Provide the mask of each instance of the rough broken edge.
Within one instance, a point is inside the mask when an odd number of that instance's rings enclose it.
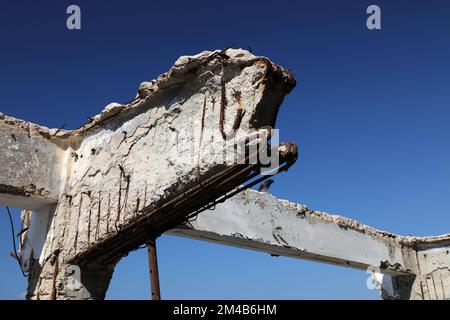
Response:
[[[80,137],[85,135],[95,128],[106,123],[122,113],[128,112],[140,107],[153,98],[159,95],[163,90],[172,88],[182,84],[187,81],[190,77],[195,76],[195,72],[201,67],[214,62],[214,59],[221,56],[226,56],[232,61],[223,60],[219,63],[228,64],[235,64],[243,67],[248,66],[254,63],[262,63],[266,64],[270,72],[278,75],[283,81],[287,94],[295,87],[296,81],[291,73],[282,67],[271,62],[268,58],[261,56],[256,56],[249,60],[245,58],[245,51],[241,49],[229,49],[225,50],[205,51],[193,56],[181,56],[169,70],[150,82],[143,82],[139,87],[136,97],[127,103],[123,104],[113,102],[109,104],[97,115],[89,118],[88,122],[77,129],[71,130],[65,130],[61,128],[50,128],[32,123],[0,113],[0,122],[28,132],[30,136],[36,134],[53,141],[57,144],[58,140],[73,137]]]
[[[293,208],[306,215],[320,219],[324,221],[337,224],[345,228],[352,230],[378,238],[390,240],[399,245],[408,247],[417,250],[425,250],[437,246],[450,245],[450,233],[437,236],[428,236],[422,237],[398,235],[393,233],[377,229],[359,222],[360,221],[338,215],[335,215],[324,212],[309,209],[307,206],[299,204],[286,200],[278,199],[281,204],[289,208]]]

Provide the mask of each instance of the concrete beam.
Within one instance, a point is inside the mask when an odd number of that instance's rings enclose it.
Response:
[[[23,231],[20,235],[20,249],[19,256],[21,257],[20,261],[22,266],[22,270],[26,272],[30,272],[30,264],[33,261],[38,261],[42,264],[44,259],[43,250],[48,233],[48,229],[51,224],[56,205],[52,204],[40,208],[39,210],[22,210],[21,217],[23,224]]]
[[[401,236],[378,230],[347,218],[311,210],[305,206],[276,198],[268,193],[248,190],[216,206],[215,210],[202,212],[195,220],[167,232],[169,234],[265,252],[277,256],[284,256],[321,262],[364,270],[372,274],[374,282],[384,299],[450,299],[450,234],[434,237],[423,237]]]
[[[266,252],[270,254],[312,260],[365,270],[370,267],[378,267],[384,272],[392,275],[411,274],[415,273],[414,266],[410,262],[410,256],[414,256],[415,251],[405,244],[407,240],[360,224],[355,221],[338,216],[334,216],[324,213],[310,210],[305,206],[278,199],[268,193],[264,193],[248,190],[216,206],[215,210],[201,213],[196,219],[185,226],[168,231],[170,234]]]
[[[0,162],[2,166],[0,173],[0,203],[10,206],[34,210],[46,205],[57,202],[60,194],[60,184],[63,174],[62,170],[64,159],[64,153],[63,146],[55,135],[56,131],[27,122],[0,114],[0,157]]]

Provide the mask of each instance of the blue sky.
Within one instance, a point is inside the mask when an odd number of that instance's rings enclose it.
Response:
[[[306,204],[315,209],[354,218],[372,226],[401,234],[434,235],[450,232],[450,126],[450,94],[449,85],[450,63],[450,2],[444,0],[338,1],[332,0],[298,1],[133,1],[29,1],[17,0],[0,3],[0,112],[52,127],[67,123],[69,129],[77,127],[112,101],[125,102],[134,96],[140,82],[152,79],[169,68],[180,55],[221,48],[235,42],[238,47],[251,47],[255,54],[266,56],[291,70],[298,80],[298,86],[286,99],[280,111],[277,123],[283,141],[294,141],[299,145],[300,159],[288,173],[277,176],[270,192],[279,197]],[[162,297],[170,299],[180,298],[331,299],[377,299],[379,294],[366,288],[366,272],[281,257],[275,258],[266,254],[172,237],[163,236],[158,241]],[[119,263],[106,298],[114,299],[148,299],[149,284],[146,251],[142,250],[131,254]],[[0,208],[0,298],[18,299],[26,289],[26,283],[13,259],[9,257],[11,238],[5,209]],[[66,7],[78,3],[82,12],[82,29],[77,31],[66,30]],[[382,30],[371,31],[366,28],[366,8],[371,4],[380,5],[382,14]]]

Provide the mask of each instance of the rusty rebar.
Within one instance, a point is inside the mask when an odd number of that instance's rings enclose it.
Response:
[[[92,246],[85,251],[77,254],[69,262],[76,264],[82,264],[97,259],[103,263],[108,263],[132,250],[136,249],[141,244],[146,243],[147,239],[156,237],[169,229],[178,225],[202,211],[213,206],[218,203],[268,177],[266,176],[243,187],[243,183],[252,179],[260,173],[261,163],[251,164],[244,160],[244,164],[236,164],[223,170],[182,192],[167,199],[161,205],[155,204],[141,209],[142,215],[123,228],[112,238],[107,238]],[[297,149],[295,145],[290,143],[284,143],[273,151],[279,152],[280,157],[279,172],[287,170],[297,158]],[[131,240],[126,238],[131,232],[135,237]],[[248,156],[246,160],[252,157]]]
[[[156,246],[156,239],[151,239],[147,241],[148,256],[149,266],[150,281],[151,295],[152,300],[161,300],[160,290],[159,277],[158,266]]]

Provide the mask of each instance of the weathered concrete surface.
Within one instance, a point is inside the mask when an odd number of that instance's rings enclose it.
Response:
[[[450,235],[442,235],[444,236],[432,237],[412,238],[412,247],[415,251],[415,255],[412,259],[415,265],[415,276],[385,276],[381,277],[380,284],[381,294],[384,299],[423,300],[450,300]]]
[[[287,72],[264,58],[256,57],[243,50],[225,50],[180,58],[172,69],[155,80],[141,84],[135,99],[127,104],[111,104],[84,126],[72,131],[45,128],[0,114],[0,146],[5,152],[0,153],[0,161],[5,164],[0,173],[0,203],[32,210],[23,213],[24,226],[30,228],[21,235],[22,268],[30,272],[28,297],[34,299],[100,299],[104,297],[115,265],[122,255],[145,241],[147,235],[165,231],[175,211],[181,216],[188,214],[171,201],[180,197],[186,199],[202,196],[205,203],[218,195],[205,181],[225,168],[233,168],[234,159],[223,155],[224,151],[234,147],[233,135],[239,140],[267,126],[273,127],[279,105],[296,82]],[[267,194],[249,191],[217,206],[215,211],[205,211],[190,225],[171,230],[173,234],[263,251],[273,254],[313,260],[362,269],[372,268],[381,273],[382,293],[385,299],[449,299],[449,236],[426,238],[404,237],[376,230],[349,219],[311,210],[304,206],[277,199]],[[80,285],[72,285],[73,273],[80,275]],[[169,209],[155,210],[170,202]]]
[[[23,271],[30,271],[30,263],[33,261],[38,261],[43,262],[43,258],[42,251],[44,247],[51,222],[54,214],[56,205],[52,204],[39,208],[41,209],[33,211],[27,210],[23,210],[21,216],[23,224],[23,231],[20,236],[20,260]]]
[[[266,252],[270,254],[312,260],[360,269],[384,275],[379,278],[381,293],[384,299],[450,299],[450,293],[450,235],[435,237],[423,237],[401,236],[378,230],[347,218],[311,210],[305,206],[278,199],[267,193],[248,190],[219,205],[214,210],[203,212],[187,224],[166,232],[169,234]]]
[[[414,257],[415,251],[404,244],[409,240],[388,233],[379,231],[346,218],[310,210],[305,206],[278,199],[269,194],[251,190],[247,190],[219,205],[212,211],[206,211],[200,214],[186,226],[169,231],[173,234],[267,252],[273,255],[277,255],[314,260],[366,270],[369,267],[378,267],[388,274],[411,274],[415,272],[414,265],[410,263],[410,256]]]
[[[64,174],[62,170],[64,162],[64,144],[60,144],[59,138],[54,135],[56,131],[0,114],[0,157],[1,168],[0,173],[0,202],[7,205],[30,209],[36,209],[49,203],[56,203],[61,192],[60,187]]]
[[[244,50],[229,49],[180,58],[170,70],[153,81],[141,84],[135,99],[125,105],[114,103],[107,106],[101,114],[79,129],[71,131],[48,129],[4,116],[0,120],[1,146],[8,150],[0,155],[0,161],[15,164],[0,176],[0,192],[8,196],[0,198],[3,204],[11,203],[11,195],[28,200],[28,204],[16,202],[17,206],[33,210],[31,216],[38,214],[42,204],[57,203],[54,213],[39,230],[48,230],[44,247],[22,248],[30,259],[22,264],[31,272],[28,298],[55,299],[103,298],[114,266],[122,255],[144,243],[149,235],[164,232],[193,208],[200,207],[215,199],[222,192],[241,183],[234,179],[226,188],[221,183],[227,176],[215,178],[219,172],[241,172],[234,157],[223,156],[225,150],[233,149],[236,142],[259,130],[269,132],[267,126],[274,127],[276,116],[284,97],[295,85],[295,80],[287,71],[262,57],[257,57]],[[89,275],[79,290],[68,290],[69,268],[73,264],[80,265],[82,277]],[[185,203],[195,198],[196,204]],[[100,270],[110,270],[104,275]]]
[[[417,276],[412,284],[410,299],[419,300],[450,300],[450,240],[448,237],[445,239],[434,239],[418,245],[418,249],[416,257],[419,271]]]

